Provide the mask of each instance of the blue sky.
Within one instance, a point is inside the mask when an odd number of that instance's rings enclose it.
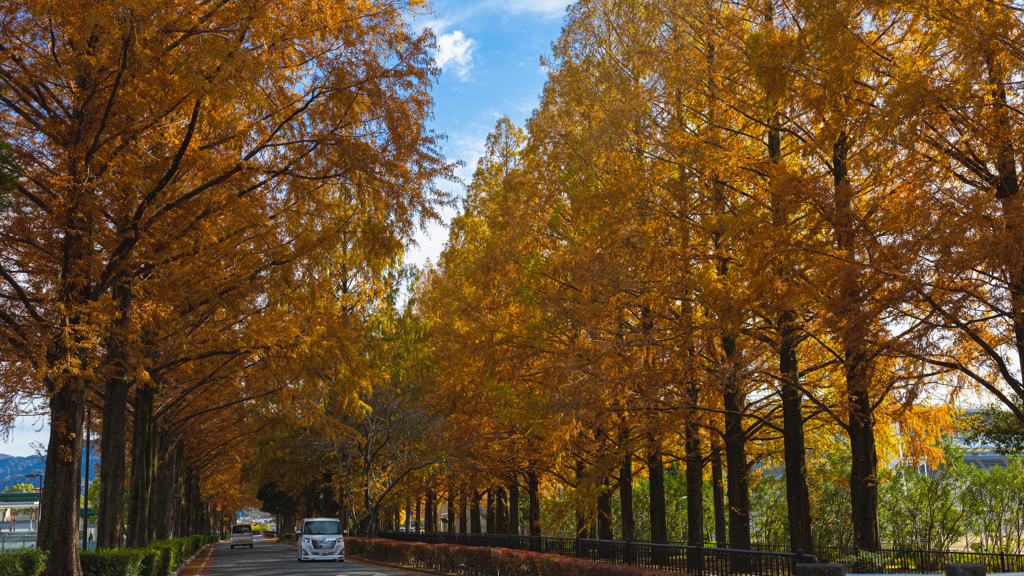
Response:
[[[547,75],[540,65],[540,55],[550,53],[550,45],[559,35],[568,1],[564,0],[487,0],[483,1],[439,0],[433,4],[433,15],[417,18],[416,25],[432,28],[439,42],[435,58],[443,71],[434,89],[435,115],[431,128],[449,137],[443,148],[448,159],[465,161],[466,166],[459,170],[460,177],[468,183],[484,146],[486,137],[501,116],[507,115],[516,125],[522,125],[537,105]],[[406,262],[422,266],[428,258],[435,262],[448,236],[446,226],[433,226],[417,238],[419,245],[408,252]],[[446,183],[441,187],[462,196],[463,185]],[[449,209],[444,215],[447,222],[456,212]]]
[[[540,55],[550,53],[550,45],[559,35],[568,1],[564,0],[442,0],[434,2],[431,14],[417,17],[415,26],[432,28],[439,41],[435,58],[443,71],[434,89],[435,115],[430,128],[449,137],[442,147],[448,159],[466,162],[457,174],[468,183],[484,146],[486,137],[501,116],[506,115],[517,125],[522,125],[537,105],[547,75],[540,65]],[[0,437],[0,454],[27,456],[35,454],[32,442],[47,443],[49,430],[42,418],[23,418],[18,421],[7,443]],[[421,266],[429,259],[436,262],[448,236],[446,225],[435,225],[417,235],[418,246],[409,250],[405,261]],[[461,197],[464,186],[456,183],[441,183],[441,187]],[[446,223],[456,214],[450,208],[443,213]]]

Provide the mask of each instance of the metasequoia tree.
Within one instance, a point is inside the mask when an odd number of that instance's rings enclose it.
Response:
[[[912,18],[853,1],[838,12],[817,3],[609,2],[594,0],[574,4],[548,64],[549,81],[514,155],[495,145],[512,132],[506,122],[496,127],[438,268],[428,274],[418,308],[430,319],[430,346],[444,358],[436,377],[467,401],[465,414],[454,401],[455,425],[499,431],[510,412],[529,428],[547,433],[550,461],[534,453],[525,459],[571,491],[578,533],[589,533],[609,491],[605,454],[612,452],[629,465],[640,447],[650,485],[652,539],[662,539],[664,460],[686,454],[689,541],[702,540],[703,504],[698,492],[706,466],[725,453],[732,546],[749,544],[748,470],[759,460],[786,462],[791,546],[812,546],[804,430],[837,425],[855,445],[850,482],[857,544],[877,547],[877,452],[874,429],[919,418],[914,404],[935,380],[919,361],[929,321],[904,322],[907,309],[921,310],[903,276],[920,252],[919,226],[927,220],[919,194],[928,169],[910,162],[893,124],[904,63],[913,61]],[[464,453],[482,470],[498,470],[485,461],[510,436],[496,433]]]
[[[105,336],[111,330],[125,329],[126,309],[137,304],[137,284],[188,263],[231,268],[242,251],[257,256],[236,270],[239,278],[276,274],[275,269],[331,242],[351,200],[359,198],[393,228],[385,234],[408,239],[418,219],[435,217],[433,178],[449,173],[422,124],[431,109],[427,88],[434,71],[427,56],[430,34],[414,34],[405,22],[420,5],[395,2],[325,7],[304,2],[187,4],[170,11],[158,4],[14,3],[2,5],[2,136],[23,172],[4,217],[3,260],[6,379],[26,386],[6,392],[48,397],[51,418],[51,434],[39,545],[49,551],[48,574],[79,574],[75,525],[83,407],[87,388],[97,388],[107,365],[116,367],[107,383],[114,412],[104,418],[115,423],[133,366],[128,366],[124,335]],[[121,438],[108,432],[115,442],[106,449],[120,455]],[[148,292],[142,297],[158,305],[164,295]],[[115,469],[106,484],[117,484]]]

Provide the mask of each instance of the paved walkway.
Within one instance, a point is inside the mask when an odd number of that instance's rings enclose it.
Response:
[[[274,543],[267,539],[257,538],[252,549],[246,548],[230,549],[229,544],[222,544],[216,547],[213,557],[200,572],[206,576],[296,576],[303,575],[376,576],[409,576],[410,573],[361,564],[348,560],[342,563],[328,561],[310,562],[298,562],[296,558],[296,547]]]

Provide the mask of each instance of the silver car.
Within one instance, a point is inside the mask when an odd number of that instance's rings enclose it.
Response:
[[[340,526],[340,521],[335,518],[307,518],[302,521],[298,543],[298,561],[315,560],[333,560],[344,563],[344,536]]]
[[[232,549],[237,546],[247,546],[252,549],[253,545],[253,536],[251,526],[252,525],[244,524],[233,525],[231,534],[230,545]]]

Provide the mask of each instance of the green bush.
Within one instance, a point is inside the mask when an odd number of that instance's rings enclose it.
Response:
[[[103,550],[81,553],[81,564],[83,572],[87,574],[91,573],[96,576],[139,576],[143,560],[146,555],[146,549],[121,549],[119,550]]]
[[[883,555],[866,551],[861,551],[856,554],[845,557],[840,560],[840,563],[845,564],[847,573],[862,574],[875,574],[884,573],[886,565],[885,559]]]
[[[143,550],[144,555],[140,569],[139,576],[157,576],[162,573],[159,572],[160,564],[160,558],[161,554],[160,550],[151,547]]]
[[[202,548],[205,543],[205,536],[201,535],[194,535],[189,538],[189,550],[190,554]]]
[[[153,543],[151,549],[155,550],[158,554],[156,562],[157,569],[156,574],[167,574],[177,567],[178,562],[181,558],[178,552],[178,547],[169,541],[158,541]]]
[[[279,541],[285,543],[293,543],[298,541],[298,535],[294,533],[286,533],[280,537]]]
[[[20,550],[10,550],[0,553],[0,576],[39,576],[44,570],[47,556],[45,552],[34,548],[28,548]]]

